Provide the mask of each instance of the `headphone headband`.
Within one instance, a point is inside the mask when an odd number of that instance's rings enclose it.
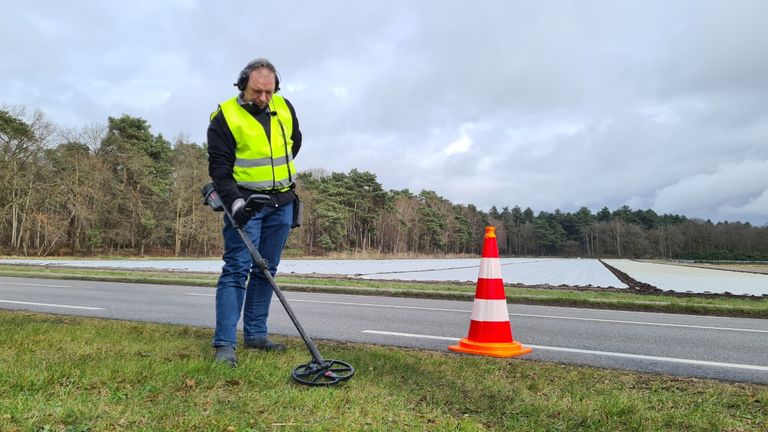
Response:
[[[265,58],[258,58],[249,62],[242,70],[238,76],[237,81],[233,84],[241,91],[245,91],[249,80],[250,73],[255,70],[264,68],[272,72],[275,78],[275,93],[279,91],[280,87],[280,82],[278,73],[274,65],[270,61]]]

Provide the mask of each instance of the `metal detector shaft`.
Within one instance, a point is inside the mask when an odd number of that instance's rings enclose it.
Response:
[[[274,292],[278,297],[285,310],[310,351],[314,361],[319,364],[324,364],[325,361],[312,341],[306,333],[296,317],[282,292],[277,285],[267,266],[266,262],[255,247],[243,228],[238,225],[230,211],[224,204],[216,191],[213,183],[208,183],[202,188],[203,200],[203,204],[211,207],[211,209],[217,212],[224,212],[232,225],[236,230],[244,242],[250,253],[254,261],[268,280]],[[268,196],[255,194],[250,196],[245,205],[248,206],[252,199],[256,198],[253,202],[267,202]]]
[[[253,258],[253,262],[257,265],[269,282],[291,320],[304,341],[312,356],[313,362],[295,367],[292,373],[292,378],[301,384],[315,386],[323,386],[334,385],[351,379],[355,373],[354,367],[349,363],[339,360],[324,360],[313,342],[306,333],[296,317],[269,270],[266,262],[260,254],[243,228],[236,223],[233,216],[223,203],[216,192],[213,182],[203,186],[203,204],[210,206],[215,212],[224,212],[231,223],[241,237]],[[249,212],[254,211],[269,200],[268,196],[261,194],[251,194],[246,201],[244,209]]]
[[[269,271],[266,261],[264,260],[242,227],[237,227],[235,222],[229,210],[224,209],[227,216],[239,234],[249,250],[253,259],[264,275],[269,281],[274,292],[277,296],[309,350],[315,362],[322,365],[325,361],[314,343],[306,333],[291,308],[287,300]]]

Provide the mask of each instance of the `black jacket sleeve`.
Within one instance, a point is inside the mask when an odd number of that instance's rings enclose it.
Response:
[[[297,115],[293,106],[286,98],[285,101],[291,113],[293,121],[291,138],[293,142],[292,147],[292,155],[295,159],[300,149],[302,144],[302,134],[299,128],[299,124]]]
[[[211,120],[207,131],[209,174],[224,205],[229,209],[234,201],[241,196],[236,182],[233,176],[233,169],[235,161],[235,141],[224,116],[219,108]]]

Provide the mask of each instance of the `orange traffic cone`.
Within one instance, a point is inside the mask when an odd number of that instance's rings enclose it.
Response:
[[[495,232],[495,227],[489,225],[486,230],[478,280],[468,336],[460,340],[458,345],[447,347],[453,351],[497,357],[511,357],[531,353],[531,348],[523,347],[520,343],[513,340],[500,265],[497,242]]]

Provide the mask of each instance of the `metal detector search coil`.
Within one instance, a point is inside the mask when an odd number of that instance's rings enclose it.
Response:
[[[354,367],[346,362],[338,360],[326,360],[322,356],[314,343],[304,330],[277,284],[268,269],[267,264],[261,256],[242,227],[237,226],[230,211],[226,209],[216,191],[213,183],[209,183],[202,188],[203,204],[209,206],[215,211],[224,211],[249,250],[255,263],[270,283],[276,296],[277,296],[306,345],[312,357],[309,363],[297,366],[292,373],[292,378],[299,383],[312,386],[321,386],[334,385],[352,378],[355,373]],[[265,195],[253,194],[247,201],[260,202],[270,198]]]

